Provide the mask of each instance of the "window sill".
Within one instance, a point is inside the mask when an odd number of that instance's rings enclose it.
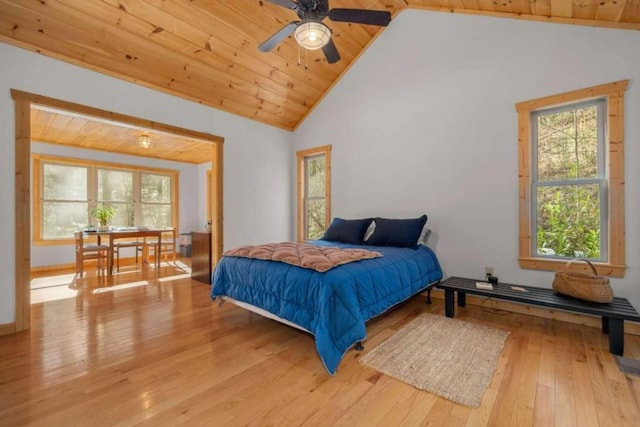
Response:
[[[76,242],[75,241],[74,239],[52,239],[48,240],[33,240],[33,245],[36,246],[44,246],[65,245],[72,245]]]
[[[550,271],[560,271],[567,263],[567,261],[561,260],[555,260],[539,258],[519,258],[520,267],[526,269]],[[624,277],[626,270],[626,266],[607,264],[609,263],[600,263],[592,262],[598,271],[598,275],[620,278]],[[576,261],[570,265],[569,271],[574,272],[580,272],[590,274],[592,274],[592,271],[586,263]]]

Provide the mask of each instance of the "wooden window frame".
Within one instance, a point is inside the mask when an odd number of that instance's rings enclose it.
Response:
[[[538,270],[555,271],[567,265],[565,260],[543,258],[532,255],[532,225],[531,210],[532,204],[531,193],[532,183],[531,168],[532,162],[531,113],[538,110],[600,98],[605,100],[608,117],[605,135],[608,190],[608,262],[594,263],[599,274],[614,277],[624,277],[626,269],[625,258],[624,144],[624,94],[628,85],[628,80],[624,80],[523,102],[516,104],[516,110],[518,114],[519,132],[518,160],[519,164],[519,263],[521,268]],[[572,263],[571,271],[590,272],[584,263]]]
[[[170,169],[163,169],[83,159],[36,154],[32,154],[33,172],[33,244],[37,246],[60,245],[74,244],[74,239],[42,239],[42,211],[43,207],[42,186],[43,182],[42,169],[43,164],[55,164],[85,167],[89,170],[88,180],[90,184],[88,188],[89,193],[88,200],[90,211],[97,203],[97,184],[92,174],[99,169],[120,170],[139,174],[146,173],[169,176],[171,180],[171,194],[172,224],[177,228],[179,221],[178,211],[179,203],[179,171]],[[138,188],[138,193],[134,192],[133,199],[134,205],[142,205]],[[90,194],[93,188],[96,194]]]
[[[312,156],[321,155],[325,155],[325,229],[329,226],[331,219],[331,153],[332,145],[326,145],[309,149],[299,151],[296,153],[297,159],[297,240],[301,241],[305,240],[305,220],[304,216],[305,178],[305,159]]]

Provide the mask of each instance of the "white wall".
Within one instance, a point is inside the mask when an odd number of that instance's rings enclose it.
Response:
[[[199,190],[199,166],[194,164],[166,161],[156,159],[90,150],[36,142],[32,141],[31,148],[32,153],[43,154],[129,165],[174,170],[179,172],[178,182],[179,186],[179,204],[178,208],[179,216],[178,231],[182,233],[203,229],[200,221],[200,209],[207,209],[204,205],[200,207],[200,201],[203,197]],[[31,244],[31,267],[74,263],[75,259],[75,253],[73,245],[35,246]],[[133,257],[134,250],[129,251]],[[194,206],[199,206],[195,210]]]
[[[291,239],[292,204],[289,183],[291,176],[291,133],[187,101],[7,45],[0,42],[0,149],[3,154],[0,158],[0,193],[4,202],[0,206],[0,233],[7,242],[15,242],[14,185],[15,161],[14,138],[14,106],[10,94],[12,88],[203,132],[224,136],[224,248],[251,243]],[[15,256],[13,243],[3,244],[0,256],[0,325],[15,321]],[[204,194],[204,187],[199,185],[195,190]],[[192,209],[200,209],[198,203]]]
[[[398,16],[294,134],[294,150],[332,143],[332,207],[334,216],[353,217],[373,216],[414,217],[427,212],[433,233],[430,240],[438,255],[446,275],[483,277],[485,266],[492,266],[501,281],[549,287],[554,273],[519,269],[518,262],[518,138],[515,106],[517,102],[625,79],[630,81],[626,96],[626,256],[628,268],[625,278],[611,280],[616,294],[628,297],[640,309],[640,167],[640,84],[640,32],[614,30],[422,11],[405,11]]]

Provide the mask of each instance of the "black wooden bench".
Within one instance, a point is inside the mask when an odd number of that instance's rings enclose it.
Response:
[[[610,303],[593,303],[558,294],[551,289],[502,283],[494,284],[492,290],[479,289],[475,286],[478,280],[458,277],[450,277],[437,284],[437,288],[445,289],[445,313],[447,317],[454,317],[454,293],[457,293],[458,306],[466,306],[466,293],[530,305],[598,316],[602,318],[602,332],[609,335],[609,352],[622,356],[624,347],[624,320],[640,322],[640,314],[629,302],[626,298],[617,297]],[[527,291],[515,290],[511,287],[522,288]]]

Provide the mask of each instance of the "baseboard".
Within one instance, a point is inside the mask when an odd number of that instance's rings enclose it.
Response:
[[[548,319],[556,320],[598,328],[602,326],[600,317],[557,310],[534,307],[528,305],[492,299],[491,306],[497,309],[503,310],[515,313],[530,315]],[[640,336],[640,323],[628,321],[624,321],[624,333]],[[479,306],[486,305],[487,298],[466,294],[466,304],[470,305]],[[433,288],[431,296],[437,299],[444,299],[444,290]]]
[[[16,332],[16,327],[15,322],[11,323],[5,324],[0,324],[0,336],[5,335],[11,334]]]
[[[30,270],[32,274],[37,273],[46,273],[60,271],[66,271],[70,270],[75,271],[75,263],[69,263],[67,264],[46,265],[42,266],[32,266]],[[120,258],[120,266],[133,266],[136,262],[135,257],[130,257],[124,258]],[[85,263],[85,269],[97,267],[97,260],[86,260]],[[114,269],[115,267],[115,260],[114,262]]]
[[[47,265],[41,266],[32,266],[30,269],[31,273],[50,272],[73,269],[75,269],[75,265],[74,263],[70,263],[68,264]]]

